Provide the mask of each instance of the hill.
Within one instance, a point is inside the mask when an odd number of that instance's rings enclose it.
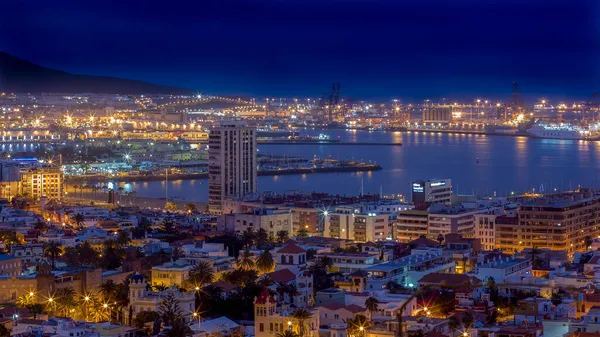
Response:
[[[43,67],[4,52],[0,52],[0,92],[17,92],[38,93],[42,92],[53,93],[93,93],[116,94],[190,94],[194,92],[190,89],[159,85],[141,81],[111,77],[82,75],[73,74],[58,70]]]

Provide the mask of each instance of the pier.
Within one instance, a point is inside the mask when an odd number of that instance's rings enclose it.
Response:
[[[257,142],[259,144],[274,145],[329,145],[356,146],[402,146],[402,142],[351,142],[329,141],[324,141],[320,140],[310,141],[305,140],[301,141],[285,140],[269,140],[267,141],[258,139]]]

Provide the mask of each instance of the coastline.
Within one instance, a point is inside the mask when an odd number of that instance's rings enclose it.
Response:
[[[339,172],[359,172],[378,171],[384,169],[376,164],[364,164],[362,165],[354,166],[332,167],[306,168],[285,169],[277,170],[261,170],[257,172],[257,176],[268,176],[304,174],[332,173]],[[78,176],[65,176],[65,180],[66,184],[80,183],[84,182],[88,183],[93,182],[102,182],[112,180],[129,181],[133,182],[154,181],[161,181],[166,179],[163,173],[158,175],[147,175],[125,176],[120,176],[110,177],[98,175]],[[169,181],[183,180],[208,179],[208,172],[201,172],[199,173],[175,174],[169,174]]]

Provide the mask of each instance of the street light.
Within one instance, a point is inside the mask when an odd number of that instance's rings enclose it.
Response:
[[[292,323],[293,322],[289,321],[287,323],[290,331],[292,331]]]

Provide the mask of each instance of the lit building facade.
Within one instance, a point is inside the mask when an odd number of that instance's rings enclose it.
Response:
[[[61,200],[63,195],[63,173],[60,169],[54,168],[41,168],[39,169],[30,169],[26,170],[21,173],[21,194],[38,201],[43,195],[50,199]]]
[[[209,138],[209,211],[214,214],[223,214],[223,200],[229,198],[236,199],[257,191],[256,129],[248,126],[244,123],[224,123],[211,130]]]

